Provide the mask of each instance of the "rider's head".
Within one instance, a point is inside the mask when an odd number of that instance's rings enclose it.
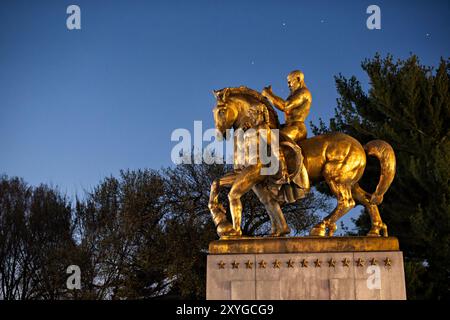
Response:
[[[293,92],[305,86],[304,80],[304,76],[303,72],[299,71],[300,70],[296,70],[289,73],[289,75],[287,77],[288,85],[291,92]]]

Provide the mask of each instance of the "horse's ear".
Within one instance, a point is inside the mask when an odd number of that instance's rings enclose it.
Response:
[[[219,95],[220,91],[218,90],[213,90],[212,92],[215,98],[218,99],[219,97]]]
[[[222,101],[225,101],[228,97],[231,91],[230,88],[225,88],[223,91],[222,95],[221,99],[222,97]]]

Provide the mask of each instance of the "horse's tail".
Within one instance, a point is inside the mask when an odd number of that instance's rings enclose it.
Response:
[[[370,202],[375,205],[379,205],[383,201],[383,197],[386,192],[390,186],[393,180],[395,175],[396,165],[396,160],[393,148],[386,142],[382,140],[374,140],[367,143],[364,147],[364,149],[369,156],[375,156],[380,161],[381,171],[380,179],[375,191],[371,196]]]

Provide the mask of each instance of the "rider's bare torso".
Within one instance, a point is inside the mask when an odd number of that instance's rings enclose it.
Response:
[[[288,104],[285,109],[285,123],[288,125],[295,122],[304,122],[309,113],[312,99],[310,91],[305,87],[304,87],[291,94],[287,99]]]

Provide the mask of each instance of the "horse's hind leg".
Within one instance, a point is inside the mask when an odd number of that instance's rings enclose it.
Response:
[[[370,216],[371,220],[372,227],[367,236],[380,236],[380,230],[382,231],[384,236],[387,237],[388,235],[387,231],[387,227],[382,221],[377,205],[372,204],[370,203],[371,195],[362,189],[359,184],[355,184],[352,189],[352,193],[355,199],[360,203],[365,206]]]
[[[329,232],[329,236],[333,235],[336,228],[336,221],[340,219],[344,215],[355,206],[355,202],[352,197],[351,186],[351,181],[354,175],[349,171],[345,170],[345,165],[329,163],[324,167],[324,177],[332,192],[337,197],[337,205],[333,212],[325,218],[322,222],[318,224],[310,231],[310,235],[315,236],[325,236],[327,228]]]
[[[282,211],[278,202],[271,195],[269,190],[263,186],[259,185],[255,185],[253,188],[254,193],[256,194],[258,198],[265,207],[269,215],[271,222],[272,226],[271,235],[274,236],[282,236],[290,233],[290,229],[286,222],[284,215]]]

